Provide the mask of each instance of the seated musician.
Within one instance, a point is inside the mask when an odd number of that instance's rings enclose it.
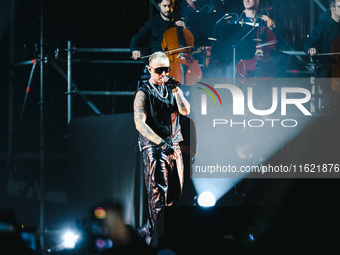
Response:
[[[243,4],[245,9],[239,17],[238,22],[241,26],[241,30],[244,30],[240,33],[239,37],[244,36],[250,29],[265,25],[268,29],[272,30],[275,28],[275,24],[273,20],[266,15],[261,12],[260,4],[260,0],[243,0]],[[245,38],[243,42],[240,43],[238,52],[239,58],[244,59],[249,59],[253,58],[255,52],[257,33],[257,29],[254,29],[251,33],[248,38]],[[242,38],[238,38],[239,40]]]
[[[254,58],[257,44],[265,43],[267,40],[257,40],[259,27],[265,27],[271,31],[275,29],[275,22],[265,14],[261,5],[260,0],[243,0],[244,11],[238,16],[233,15],[230,18],[226,17],[227,22],[220,22],[217,29],[216,39],[216,43],[213,44],[211,67],[212,71],[218,75],[219,70],[221,70],[221,75],[225,74],[224,77],[231,78],[233,71],[233,54],[232,47],[235,46],[236,58],[236,64],[241,60]],[[273,36],[276,42],[275,34],[273,32]],[[216,70],[213,69],[216,65]]]
[[[153,18],[147,21],[144,25],[135,36],[131,39],[130,45],[130,49],[132,52],[132,58],[136,60],[140,58],[142,54],[141,51],[146,48],[146,52],[142,52],[147,55],[151,54],[157,51],[162,51],[161,42],[164,34],[166,30],[174,26],[185,27],[185,24],[182,20],[172,21],[173,7],[173,0],[157,0],[158,8],[159,6],[160,13]]]
[[[304,48],[305,52],[311,56],[316,57],[317,63],[316,78],[328,78],[332,77],[332,70],[334,59],[334,57],[329,55],[323,56],[316,56],[319,54],[326,53],[330,53],[330,49],[333,41],[335,37],[340,36],[340,0],[330,0],[330,12],[328,11],[322,14],[317,25],[313,29],[311,33],[307,39]],[[332,111],[336,110],[336,104],[339,100],[339,96],[332,88],[328,79],[317,79],[321,87],[323,92],[322,109],[326,111]]]
[[[243,4],[245,9],[238,19],[238,22],[242,25],[259,26],[259,21],[261,20],[265,22],[266,22],[267,26],[271,31],[275,28],[275,24],[273,20],[266,15],[259,13],[259,10],[260,0],[243,0]]]

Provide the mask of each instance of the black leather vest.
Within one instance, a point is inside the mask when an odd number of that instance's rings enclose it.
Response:
[[[176,101],[173,92],[165,86],[165,88],[168,92],[168,95],[165,99],[166,93],[164,93],[163,98],[157,93],[156,89],[159,89],[158,85],[154,85],[155,88],[153,88],[149,81],[144,81],[137,91],[143,91],[147,95],[147,99],[145,103],[146,111],[146,124],[158,135],[163,139],[169,141],[173,143],[177,143],[183,141],[183,138],[181,132],[181,128],[179,122],[179,114]],[[155,146],[155,144],[147,139],[147,138],[140,134],[139,136],[140,144],[141,148],[148,146]]]

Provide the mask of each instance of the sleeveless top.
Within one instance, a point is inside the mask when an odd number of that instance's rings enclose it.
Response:
[[[159,85],[151,85],[149,81],[144,81],[137,91],[143,91],[147,96],[147,100],[145,101],[146,115],[146,124],[159,136],[163,139],[171,142],[172,143],[178,143],[184,140],[181,133],[181,128],[179,122],[179,114],[177,104],[172,90],[164,86],[164,95],[159,91],[155,91],[155,89],[160,89]],[[139,134],[140,147],[142,148],[146,146],[156,146],[156,144],[149,140],[141,134]],[[155,88],[151,87],[154,86]]]

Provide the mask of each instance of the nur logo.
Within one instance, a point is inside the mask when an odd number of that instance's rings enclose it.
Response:
[[[222,107],[222,102],[220,97],[215,88],[220,89],[227,89],[231,93],[232,97],[233,111],[233,115],[245,115],[245,106],[247,105],[250,112],[255,115],[262,116],[268,116],[274,113],[280,105],[281,107],[281,115],[286,117],[287,113],[287,105],[295,105],[305,116],[309,116],[313,115],[307,110],[307,108],[303,105],[311,100],[311,92],[305,88],[295,87],[280,87],[280,91],[278,87],[271,87],[272,92],[271,96],[272,104],[269,109],[256,109],[254,105],[254,101],[253,88],[248,86],[245,96],[243,91],[238,87],[234,85],[226,84],[215,84],[214,88],[208,84],[199,82],[202,85],[209,89],[201,88],[197,88],[207,93],[202,95],[201,96],[201,115],[207,115],[207,94],[211,97],[216,106],[217,102],[214,96],[210,91],[212,91],[217,97]],[[279,98],[281,102],[279,103]]]

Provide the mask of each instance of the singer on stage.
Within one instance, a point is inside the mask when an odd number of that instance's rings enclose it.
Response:
[[[144,82],[138,89],[135,96],[134,105],[134,119],[136,128],[139,132],[139,144],[143,155],[145,182],[147,191],[149,212],[149,218],[146,224],[137,231],[143,239],[149,244],[152,238],[158,239],[153,235],[155,229],[162,229],[162,222],[159,220],[165,206],[170,206],[175,205],[181,194],[183,187],[183,167],[182,154],[178,143],[183,140],[179,120],[179,114],[187,116],[190,112],[190,105],[184,96],[182,90],[177,86],[181,85],[171,77],[167,76],[170,70],[170,64],[167,55],[161,52],[155,52],[149,59],[149,64],[147,68],[151,76],[149,80]]]

